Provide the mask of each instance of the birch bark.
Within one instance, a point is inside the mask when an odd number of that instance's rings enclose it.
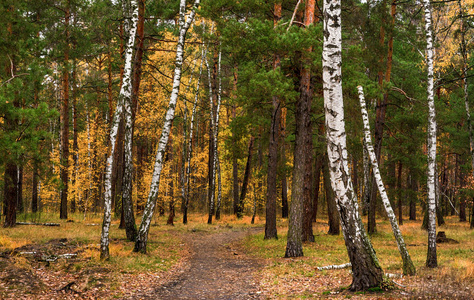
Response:
[[[217,172],[218,189],[218,193],[216,209],[216,220],[220,220],[220,209],[222,197],[221,174],[220,169],[220,165],[218,149],[218,140],[219,124],[219,120],[221,101],[222,86],[221,75],[221,65],[222,53],[220,49],[218,57],[218,70],[217,74],[219,83],[218,85],[217,102],[216,116],[215,120],[214,133],[214,167],[213,169],[215,174]],[[214,179],[215,182],[215,176]]]
[[[132,81],[131,83],[133,54],[138,18],[138,6],[136,0],[132,0],[130,3],[130,11],[132,12],[129,36],[126,47],[125,54],[125,58],[124,75],[120,92],[116,109],[112,121],[109,136],[109,140],[110,150],[107,156],[105,176],[104,211],[104,215],[102,228],[100,254],[101,259],[109,259],[109,232],[111,220],[112,184],[112,168],[117,134],[124,107],[124,103],[130,101],[131,97]]]
[[[179,37],[177,46],[174,75],[173,80],[173,85],[168,108],[166,115],[158,146],[149,194],[147,200],[133,251],[136,252],[146,253],[147,239],[150,226],[156,204],[161,174],[166,146],[168,142],[171,127],[174,116],[180,86],[182,63],[183,65],[184,47],[186,33],[193,21],[197,7],[199,6],[200,0],[195,0],[191,11],[187,20],[185,20],[186,0],[181,0],[180,3],[179,30]]]
[[[212,83],[213,81],[211,75],[210,68],[207,56],[206,55],[205,60],[208,76],[209,93],[210,121],[210,126],[209,159],[209,174],[208,199],[209,211],[207,224],[212,224],[212,217],[214,213],[215,199],[215,163],[216,159],[215,146],[215,139],[214,141],[215,133],[215,127],[214,108],[214,104]]]
[[[464,101],[466,113],[466,120],[468,128],[469,136],[470,147],[471,163],[471,170],[474,176],[474,135],[472,127],[472,123],[469,102],[468,84],[467,79],[468,65],[467,48],[465,35],[466,29],[466,25],[462,0],[459,0],[459,4],[461,24],[461,50],[463,63],[463,67],[462,71],[463,77]],[[474,220],[471,223],[471,228],[474,228]]]
[[[358,90],[364,129],[364,143],[368,153],[373,170],[373,173],[375,178],[379,193],[381,196],[384,207],[391,224],[392,230],[396,240],[399,252],[400,252],[403,262],[403,271],[404,275],[415,275],[416,270],[408,252],[407,248],[397,222],[396,217],[391,205],[383,183],[374,149],[371,138],[369,120],[362,86],[358,86]]]
[[[435,179],[436,157],[436,116],[434,100],[433,66],[434,53],[433,46],[432,17],[432,10],[430,0],[423,0],[425,16],[425,27],[427,46],[426,44],[427,82],[427,97],[429,113],[428,122],[428,137],[427,141],[428,157],[427,192],[428,196],[428,246],[426,266],[432,268],[437,267],[436,236],[436,190]]]
[[[346,246],[352,266],[352,275],[353,279],[350,290],[363,290],[380,285],[383,279],[383,273],[371,243],[363,226],[358,210],[357,195],[354,194],[347,161],[348,157],[346,146],[346,140],[341,73],[342,44],[341,21],[341,0],[323,0],[324,26],[323,59],[323,82],[327,145],[331,182],[335,195]]]

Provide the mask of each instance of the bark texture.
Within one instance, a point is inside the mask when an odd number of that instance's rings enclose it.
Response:
[[[277,239],[276,214],[277,183],[278,157],[278,146],[280,123],[280,102],[278,97],[274,96],[272,98],[272,111],[269,141],[268,160],[267,183],[266,205],[265,228],[265,234],[264,239]],[[274,8],[274,27],[276,27],[281,17],[282,8],[281,3],[275,3]],[[273,68],[276,71],[280,66],[280,58],[278,54],[274,55]]]
[[[415,275],[416,270],[408,252],[407,248],[397,222],[396,216],[391,206],[385,187],[383,183],[374,149],[371,141],[369,120],[364,97],[363,88],[359,85],[358,90],[364,129],[364,143],[369,155],[370,161],[372,165],[374,177],[376,181],[379,193],[382,199],[383,204],[391,225],[399,251],[403,261],[403,271],[404,275]]]
[[[159,186],[165,151],[167,145],[172,123],[174,116],[180,85],[182,64],[183,66],[184,46],[186,33],[190,26],[194,18],[195,12],[201,0],[195,0],[193,6],[191,13],[189,15],[187,20],[185,20],[186,0],[180,0],[180,6],[179,29],[179,38],[177,46],[174,75],[173,80],[173,85],[167,112],[165,116],[165,119],[158,146],[150,188],[150,190],[145,207],[134,248],[134,252],[146,253],[147,239],[150,226],[156,204]]]
[[[348,167],[348,155],[346,145],[346,140],[341,72],[342,48],[341,19],[341,0],[323,0],[324,25],[323,60],[323,82],[327,145],[331,182],[335,195],[346,246],[352,267],[352,276],[353,280],[350,289],[354,291],[363,290],[381,285],[383,278],[383,272],[380,266],[374,250],[362,224],[358,209],[357,197],[353,191],[352,183]]]
[[[436,236],[436,186],[435,182],[436,164],[436,116],[434,100],[434,90],[433,65],[434,55],[433,42],[432,19],[432,10],[430,0],[423,0],[425,17],[425,29],[427,45],[426,46],[426,60],[428,72],[427,73],[427,98],[429,114],[428,121],[428,137],[427,141],[428,163],[427,179],[428,227],[428,246],[426,266],[432,268],[437,267]]]
[[[61,107],[61,169],[60,178],[61,182],[60,205],[60,219],[68,219],[67,201],[68,195],[69,171],[69,165],[68,161],[69,155],[69,71],[67,66],[69,59],[69,38],[70,34],[69,27],[70,16],[69,1],[66,3],[64,24],[65,28],[65,43],[64,52],[63,81],[63,97]]]
[[[132,90],[132,66],[133,52],[138,19],[138,6],[136,0],[132,0],[130,3],[131,20],[129,31],[129,38],[127,42],[125,53],[125,60],[123,80],[116,109],[112,121],[109,136],[109,141],[110,149],[107,156],[105,176],[104,210],[104,214],[101,237],[100,255],[101,259],[108,259],[110,255],[109,252],[109,233],[111,220],[112,192],[112,186],[111,181],[114,156],[115,151],[117,134],[125,105],[125,110],[129,109],[125,103],[130,102]],[[128,13],[126,9],[125,13]]]

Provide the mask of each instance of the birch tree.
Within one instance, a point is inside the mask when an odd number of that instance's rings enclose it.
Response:
[[[427,159],[428,161],[427,181],[428,225],[428,246],[426,266],[432,268],[437,267],[436,238],[436,186],[435,182],[436,156],[436,116],[434,100],[434,81],[433,77],[434,53],[433,39],[432,22],[432,10],[430,0],[423,0],[425,16],[426,51],[427,77],[427,97],[429,114],[428,119]]]
[[[138,20],[138,6],[136,0],[130,1],[131,23],[129,29],[129,38],[126,45],[125,56],[125,62],[123,79],[118,101],[111,124],[109,139],[110,150],[107,156],[105,177],[104,214],[102,229],[101,240],[100,255],[101,259],[109,259],[109,234],[111,219],[112,185],[112,171],[117,135],[125,104],[130,110],[129,103],[131,102],[132,82],[132,67],[133,53]]]
[[[213,135],[214,141],[214,172],[217,172],[218,190],[218,194],[216,208],[216,220],[220,220],[220,209],[222,198],[221,174],[218,148],[219,119],[220,113],[221,99],[222,89],[221,66],[222,53],[219,49],[218,60],[218,75],[217,73],[219,84],[218,83],[217,101],[217,105],[215,121],[215,125],[213,130],[214,136]]]
[[[180,0],[179,19],[179,35],[176,53],[175,66],[172,90],[168,107],[165,117],[164,123],[159,142],[156,156],[150,189],[135,243],[134,252],[146,253],[147,240],[148,234],[156,203],[159,187],[161,173],[165,156],[165,152],[168,141],[172,123],[174,117],[176,105],[180,87],[181,75],[183,62],[185,38],[188,30],[194,18],[197,7],[199,6],[200,0],[195,0],[191,11],[186,20],[185,12],[186,10],[186,0]]]
[[[358,90],[364,129],[364,145],[366,148],[369,156],[377,186],[382,199],[383,204],[391,224],[392,230],[396,240],[399,252],[400,252],[403,262],[403,273],[406,275],[415,275],[416,270],[408,252],[404,240],[397,222],[396,217],[392,208],[383,183],[373,145],[371,140],[369,120],[362,86],[358,86]]]
[[[324,38],[322,59],[323,63],[323,81],[325,116],[327,145],[331,181],[335,196],[346,246],[352,267],[352,276],[353,280],[350,289],[354,291],[367,289],[371,287],[379,286],[383,279],[383,272],[371,243],[363,226],[358,210],[357,196],[354,192],[348,166],[348,155],[346,145],[346,140],[341,72],[342,46],[341,21],[341,0],[323,0],[323,7],[323,32]]]

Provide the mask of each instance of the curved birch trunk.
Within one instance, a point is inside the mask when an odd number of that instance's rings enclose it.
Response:
[[[132,0],[130,5],[131,5],[132,16],[128,42],[127,43],[125,53],[125,58],[124,75],[118,101],[111,125],[109,137],[110,150],[108,154],[106,164],[105,179],[104,210],[104,214],[101,238],[100,257],[102,259],[109,259],[109,232],[111,220],[112,184],[112,170],[115,148],[117,134],[123,111],[125,102],[129,102],[131,98],[132,84],[131,80],[133,53],[138,20],[138,6],[136,0]]]
[[[403,271],[404,275],[415,275],[416,270],[408,252],[407,248],[397,222],[396,217],[392,208],[383,183],[378,164],[373,145],[372,144],[370,133],[370,128],[367,110],[362,86],[358,86],[359,97],[364,129],[364,143],[366,148],[373,168],[373,172],[384,207],[391,224],[392,230],[396,240],[399,252],[400,252],[403,262]]]
[[[324,17],[323,64],[323,81],[327,145],[331,182],[335,195],[346,246],[352,267],[352,275],[353,279],[350,289],[354,291],[379,286],[383,280],[383,273],[371,243],[363,226],[358,210],[357,196],[354,192],[347,162],[348,156],[346,145],[346,140],[341,73],[342,46],[341,27],[341,0],[324,0],[323,13]]]
[[[426,47],[427,56],[426,61],[428,70],[427,79],[427,96],[429,113],[428,122],[428,137],[427,141],[428,157],[427,187],[428,201],[428,246],[426,266],[432,268],[437,267],[436,236],[436,186],[435,182],[436,156],[436,116],[434,100],[433,66],[434,53],[433,46],[432,17],[432,10],[430,0],[423,0],[425,15],[425,26],[427,46]]]
[[[174,75],[173,80],[173,85],[168,108],[166,115],[158,146],[150,188],[150,190],[142,218],[134,248],[134,252],[146,253],[146,250],[148,234],[156,203],[159,187],[161,173],[165,156],[165,152],[168,141],[172,123],[174,116],[180,86],[182,63],[183,65],[184,47],[186,33],[193,21],[196,9],[199,6],[200,0],[195,0],[192,9],[186,21],[185,18],[186,0],[180,0],[179,32],[179,37],[177,46]]]

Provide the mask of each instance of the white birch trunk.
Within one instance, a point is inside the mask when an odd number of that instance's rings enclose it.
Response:
[[[426,46],[427,80],[427,97],[429,113],[428,122],[428,136],[427,143],[428,155],[427,162],[428,166],[427,178],[428,210],[428,249],[426,265],[432,268],[437,267],[436,238],[436,189],[435,180],[436,152],[436,118],[434,98],[434,84],[433,65],[434,56],[433,43],[432,20],[432,10],[430,0],[423,0],[425,15]]]
[[[185,186],[186,184],[185,196],[185,200],[183,216],[183,224],[187,224],[187,212],[189,203],[190,185],[190,176],[192,152],[192,147],[194,127],[194,121],[196,113],[198,98],[200,87],[200,82],[202,73],[204,56],[206,55],[205,47],[202,48],[201,61],[199,71],[199,75],[197,84],[196,89],[194,101],[192,110],[190,128],[188,148],[186,163]]]
[[[158,146],[150,188],[150,190],[139,229],[134,249],[134,252],[146,253],[146,247],[148,234],[156,203],[159,187],[161,173],[165,156],[165,151],[168,141],[177,102],[179,92],[181,77],[181,73],[183,61],[185,39],[187,31],[193,21],[196,9],[201,0],[195,0],[193,6],[192,10],[187,19],[185,21],[186,0],[180,0],[179,32],[179,36],[176,53],[175,67],[173,81],[173,85],[168,108],[166,115]]]
[[[391,224],[392,230],[396,240],[399,252],[400,252],[403,262],[403,271],[404,275],[415,275],[416,271],[405,244],[403,237],[399,228],[397,220],[391,205],[383,183],[378,164],[373,145],[372,144],[370,132],[370,127],[363,90],[362,86],[358,86],[359,97],[364,129],[364,143],[369,156],[377,186],[386,212]]]
[[[212,217],[214,209],[215,187],[215,172],[216,158],[215,145],[214,146],[214,155],[212,158],[212,169],[213,173],[208,175],[212,178],[210,178],[210,183],[208,192],[209,194],[209,207],[208,224],[212,224]],[[213,108],[214,107],[213,100],[212,80],[210,72],[210,68],[207,56],[206,55],[205,60],[208,76],[209,93],[210,109],[210,122],[212,137],[214,144],[215,144],[215,126]]]
[[[129,38],[126,45],[125,56],[124,75],[116,109],[113,118],[109,135],[110,150],[107,157],[106,164],[105,178],[104,185],[105,189],[104,200],[104,215],[102,228],[100,254],[101,259],[109,259],[109,233],[111,218],[112,176],[112,168],[113,164],[116,140],[119,124],[122,117],[124,102],[131,101],[132,78],[132,67],[133,53],[138,20],[138,5],[136,0],[131,0],[130,5],[131,5],[130,10],[132,12],[130,25],[129,28]],[[125,12],[128,16],[129,11]]]
[[[346,145],[346,139],[344,113],[341,70],[342,54],[341,11],[341,0],[323,0],[324,31],[323,54],[323,82],[327,145],[331,183],[335,194],[335,198],[340,217],[341,225],[344,235],[345,243],[352,266],[353,279],[350,290],[362,290],[381,285],[383,278],[383,272],[380,266],[374,250],[363,226],[358,210],[357,194],[355,195],[348,167],[348,155]]]
[[[463,61],[463,67],[462,71],[463,77],[464,101],[465,106],[467,123],[469,135],[470,148],[471,162],[471,171],[474,176],[474,136],[472,128],[472,123],[470,111],[468,87],[467,76],[468,69],[466,40],[465,37],[466,26],[463,5],[461,0],[459,0],[459,4],[461,24],[461,50]]]
[[[222,53],[223,52],[219,51],[218,60],[218,81],[219,79],[217,98],[217,106],[214,130],[214,173],[218,172],[217,173],[218,185],[218,193],[216,209],[216,218],[220,218],[220,209],[222,197],[221,177],[220,168],[220,163],[218,155],[218,140],[219,124],[219,120],[221,100],[222,87],[221,72],[221,63]]]
[[[370,182],[371,184],[370,175],[370,164],[368,155],[367,150],[364,146],[363,149],[363,158],[364,184],[364,188],[362,197],[362,207],[363,215],[367,214],[369,209],[370,193]]]

